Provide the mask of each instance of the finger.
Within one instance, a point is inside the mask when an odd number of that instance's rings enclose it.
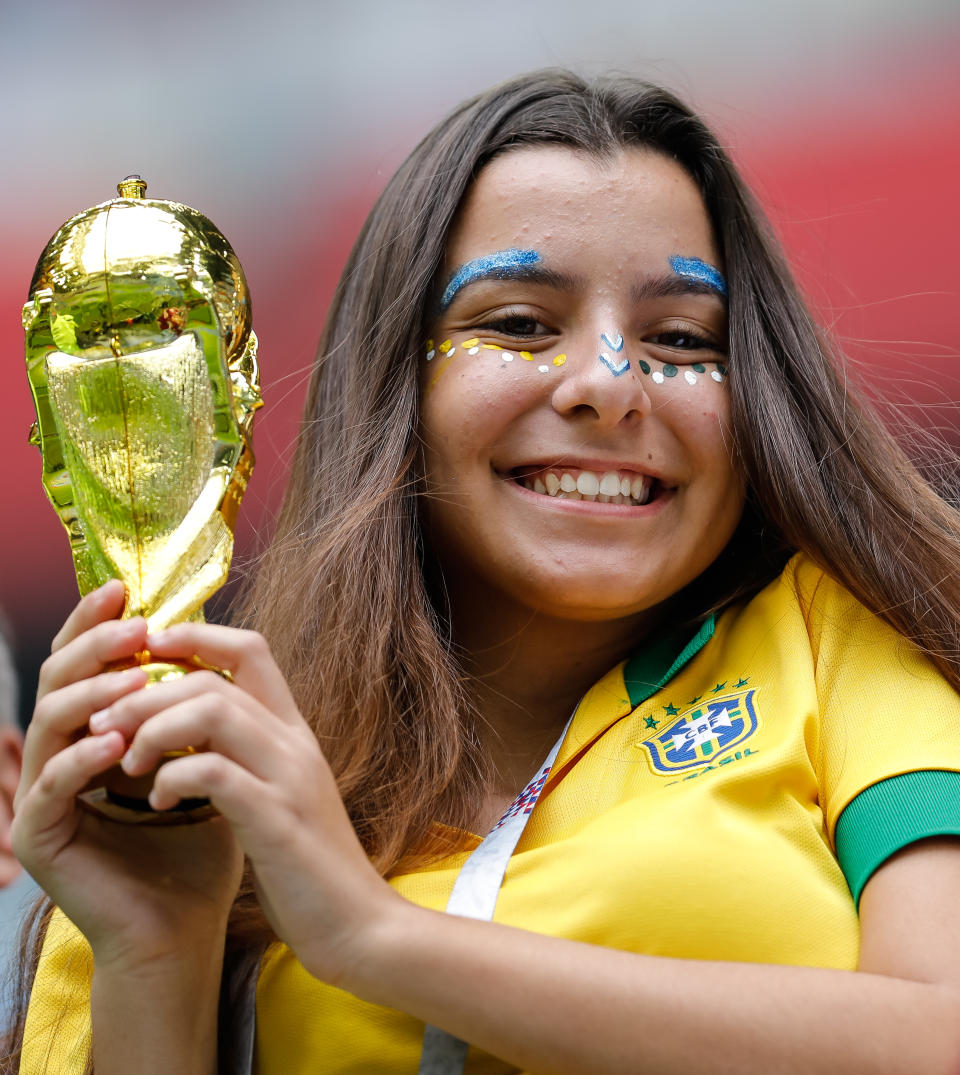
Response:
[[[111,579],[103,585],[85,595],[75,607],[53,640],[51,649],[54,653],[66,644],[98,623],[119,617],[125,604],[125,587],[119,579]]]
[[[142,669],[137,667],[119,671],[112,671],[72,684],[44,696],[38,703],[25,739],[21,787],[30,784],[49,759],[72,743],[78,731],[86,725],[92,713],[102,710],[124,695],[142,688],[148,679]]]
[[[252,773],[234,762],[216,753],[202,753],[181,757],[167,763],[159,770],[148,800],[155,811],[172,810],[182,799],[208,798],[215,807],[231,824],[243,848],[247,852],[250,832],[262,826],[263,805],[269,788]]]
[[[38,699],[69,684],[98,674],[108,669],[111,664],[121,660],[129,660],[145,646],[146,623],[143,618],[137,617],[129,620],[110,620],[96,624],[64,644],[47,658],[41,667],[38,688]]]
[[[76,796],[98,775],[117,763],[124,750],[124,741],[118,732],[99,737],[89,737],[79,741],[51,758],[23,799],[15,817],[12,832],[15,853],[26,865],[46,859],[60,848],[50,846],[51,841],[61,846],[70,835],[62,829],[65,823],[72,824],[76,809]]]
[[[129,742],[145,721],[168,708],[205,694],[222,695],[224,704],[231,704],[241,708],[251,707],[261,719],[270,720],[271,716],[259,702],[215,672],[206,670],[192,671],[179,678],[150,684],[147,690],[121,697],[90,717],[90,730],[98,734],[108,730],[119,730]]]
[[[272,726],[282,734],[271,734],[268,723],[243,708],[233,705],[221,695],[211,692],[174,705],[146,722],[136,734],[122,761],[123,770],[132,777],[152,771],[168,753],[187,750],[216,752],[248,770],[260,779],[288,783],[297,764],[303,757],[303,744],[290,742],[288,729],[274,721]]]
[[[182,657],[192,655],[217,668],[229,672],[237,685],[247,691],[286,723],[297,723],[301,719],[296,704],[263,636],[257,632],[208,624],[183,623],[148,636],[147,645],[152,655],[159,657]]]

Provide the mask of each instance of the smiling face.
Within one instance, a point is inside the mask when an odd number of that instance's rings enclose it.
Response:
[[[483,584],[484,594],[563,618],[606,621],[649,611],[687,585],[717,557],[736,528],[743,506],[743,481],[731,462],[726,375],[726,288],[705,209],[696,186],[678,165],[655,153],[630,149],[605,162],[554,146],[510,151],[486,166],[471,189],[449,241],[438,312],[423,364],[422,431],[427,479],[427,527],[453,597]]]

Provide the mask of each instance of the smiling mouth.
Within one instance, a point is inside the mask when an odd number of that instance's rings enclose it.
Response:
[[[642,506],[655,499],[663,487],[658,479],[631,471],[611,471],[599,472],[566,467],[534,470],[527,468],[519,468],[512,473],[513,480],[532,492],[557,499],[578,500],[633,506]]]

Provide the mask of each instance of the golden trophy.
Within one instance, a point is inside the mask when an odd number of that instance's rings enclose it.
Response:
[[[249,295],[242,268],[227,240],[204,215],[180,203],[145,199],[146,183],[134,175],[118,184],[119,197],[78,213],[59,229],[40,256],[23,312],[27,371],[37,412],[30,439],[41,448],[44,487],[68,534],[81,594],[117,577],[124,582],[127,595],[123,617],[144,616],[154,631],[179,621],[203,621],[203,603],[224,583],[229,569],[237,511],[253,465],[251,430],[254,412],[261,404],[256,336],[252,330]],[[203,803],[182,803],[177,811],[155,815],[146,800],[153,777],[130,780],[118,768],[83,796],[87,805],[119,821],[154,823],[191,820],[204,812]],[[151,683],[186,674],[198,664],[155,662],[145,653],[137,656]]]

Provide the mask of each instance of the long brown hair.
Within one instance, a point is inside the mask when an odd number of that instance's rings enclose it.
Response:
[[[434,820],[466,826],[488,776],[443,608],[431,593],[417,505],[423,485],[418,443],[418,365],[450,229],[471,183],[489,160],[515,148],[557,143],[602,159],[631,146],[654,150],[679,162],[698,185],[714,230],[729,287],[730,383],[735,449],[750,491],[744,519],[721,559],[684,594],[683,615],[691,618],[750,594],[774,577],[791,551],[802,550],[926,653],[950,682],[960,690],[960,516],[929,487],[879,421],[849,394],[838,363],[803,303],[766,221],[717,139],[685,105],[658,87],[628,78],[588,83],[566,71],[542,71],[506,82],[462,105],[419,144],[387,186],[367,220],[346,265],[321,339],[288,488],[274,537],[237,619],[263,632],[330,761],[360,840],[383,873],[439,847],[429,841]],[[232,978],[268,934],[246,883],[238,900],[228,942]]]

